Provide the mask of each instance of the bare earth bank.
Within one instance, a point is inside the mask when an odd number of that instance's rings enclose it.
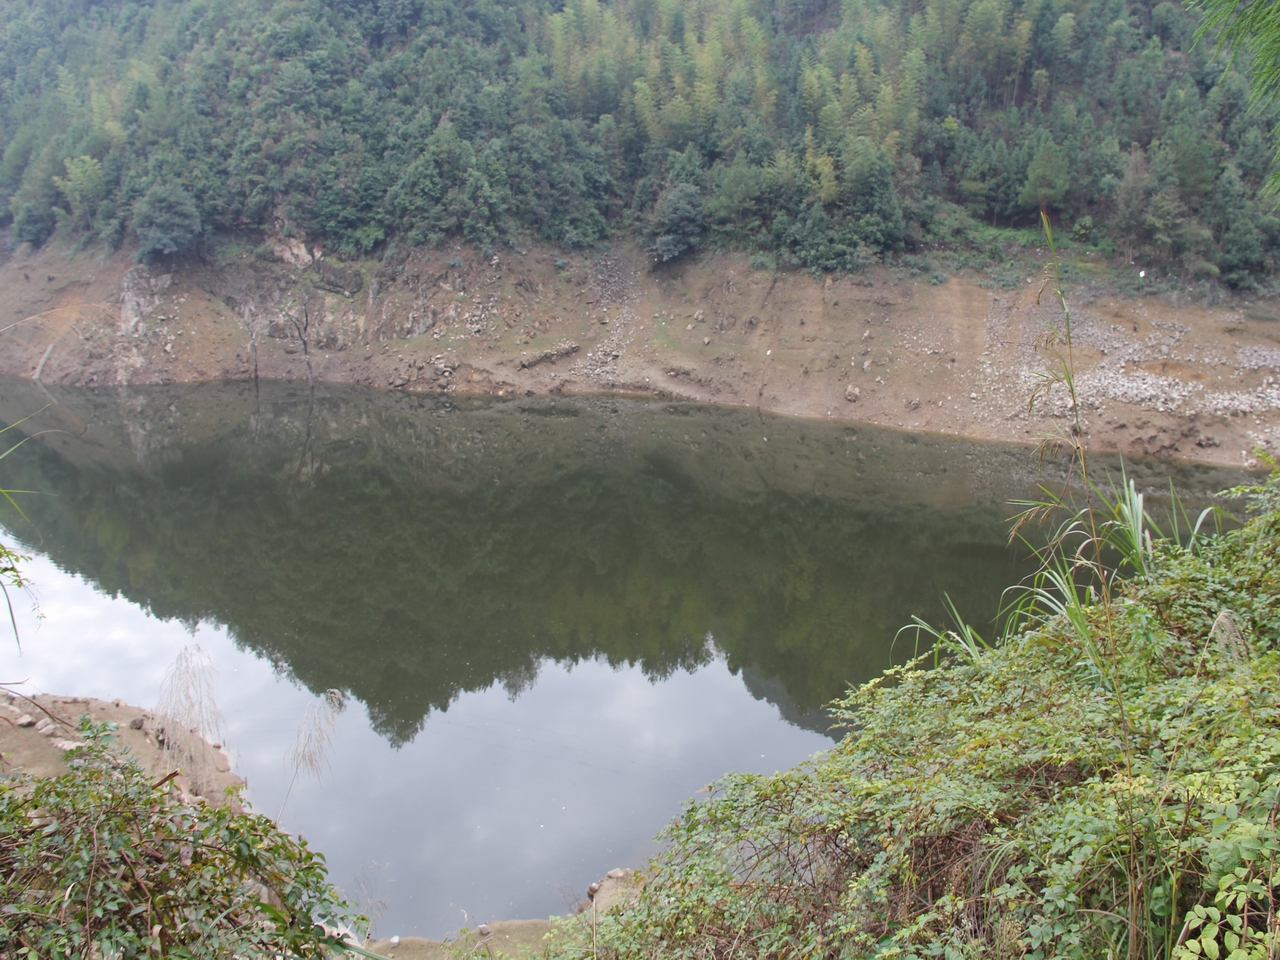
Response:
[[[741,256],[721,255],[652,270],[644,254],[632,246],[568,258],[544,248],[484,258],[463,250],[417,251],[395,263],[338,263],[296,243],[276,246],[276,256],[225,245],[219,257],[141,267],[128,254],[19,249],[0,269],[0,324],[15,324],[0,336],[0,372],[64,385],[109,386],[261,378],[352,382],[399,390],[516,396],[621,392],[671,399],[753,406],[778,413],[845,420],[994,440],[1033,442],[1065,422],[1069,402],[1060,387],[1029,412],[1028,401],[1050,361],[1034,342],[1061,313],[1033,276],[1012,291],[990,290],[963,276],[939,284],[895,281],[884,271],[819,281],[805,272],[753,270]],[[1088,440],[1093,448],[1252,466],[1252,451],[1280,444],[1280,323],[1271,304],[1239,302],[1209,309],[1168,299],[1098,296],[1085,283],[1070,291],[1076,344],[1075,359]]]
[[[150,776],[160,779],[173,771],[173,759],[165,752],[156,719],[152,713],[119,700],[108,702],[96,699],[45,695],[27,697],[0,690],[0,774],[23,774],[35,777],[55,777],[68,772],[65,752],[84,743],[76,732],[80,718],[87,714],[94,722],[115,722],[117,744],[127,750]],[[220,745],[202,742],[207,756],[202,759],[204,784],[188,784],[186,776],[176,778],[179,790],[205,796],[214,804],[229,802],[239,810],[238,791],[245,782],[232,772],[230,759]]]

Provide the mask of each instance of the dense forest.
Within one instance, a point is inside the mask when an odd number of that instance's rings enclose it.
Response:
[[[43,244],[52,234],[138,245],[142,256],[172,255],[219,231],[262,231],[306,238],[344,256],[392,255],[407,246],[452,240],[491,249],[530,238],[585,247],[623,231],[639,232],[658,261],[712,244],[754,251],[757,264],[793,263],[817,270],[854,270],[885,256],[924,260],[934,251],[952,251],[974,263],[998,261],[1010,228],[1033,226],[1043,206],[1073,242],[1180,278],[1248,288],[1272,275],[1280,237],[1274,202],[1259,196],[1273,162],[1272,114],[1250,108],[1246,66],[1193,41],[1199,15],[1165,0],[392,0],[6,0],[0,10],[0,203],[13,243]]]

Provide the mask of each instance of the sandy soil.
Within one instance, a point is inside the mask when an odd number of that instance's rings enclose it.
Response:
[[[159,779],[173,771],[173,762],[156,739],[156,720],[151,713],[118,700],[110,702],[95,699],[44,695],[28,697],[0,691],[0,772],[6,777],[16,774],[44,777],[58,776],[67,772],[66,752],[82,743],[76,732],[80,718],[87,714],[97,721],[114,721],[117,725],[117,744],[127,749],[149,775]],[[232,802],[235,809],[240,809],[234,793],[245,784],[242,779],[230,771],[230,760],[218,744],[208,744],[207,782],[197,788],[180,776],[175,779],[180,790],[194,792],[198,788],[212,803]]]
[[[474,930],[464,929],[449,942],[416,937],[386,938],[366,944],[368,950],[399,960],[449,960],[482,955],[518,958],[542,956],[542,940],[552,928],[551,920],[509,920],[483,925]],[[565,922],[590,924],[613,907],[624,907],[634,901],[639,892],[640,878],[634,870],[617,868],[588,888],[586,897],[575,907],[574,916]]]
[[[57,384],[101,386],[253,378],[355,382],[404,391],[518,395],[612,391],[737,405],[987,439],[1034,442],[1069,425],[1069,399],[1060,385],[1029,410],[1028,402],[1054,359],[1035,343],[1063,314],[1034,276],[1010,292],[983,288],[972,278],[952,277],[944,283],[898,282],[881,269],[859,277],[816,279],[805,273],[753,271],[742,257],[724,255],[654,269],[638,249],[623,245],[605,253],[568,257],[541,248],[483,259],[462,250],[420,251],[395,263],[336,263],[295,244],[273,257],[227,244],[216,259],[139,267],[128,255],[19,250],[0,267],[0,319],[16,324],[0,333],[0,372]],[[1280,320],[1274,305],[1242,301],[1211,309],[1167,299],[1100,297],[1086,281],[1070,290],[1080,404],[1088,440],[1094,448],[1253,466],[1254,449],[1280,447]]]
[[[551,928],[550,920],[515,920],[511,921],[498,921],[486,926],[485,933],[465,929],[449,942],[416,937],[399,938],[394,943],[388,938],[365,944],[366,948],[375,953],[398,960],[453,960],[468,957],[497,957],[520,958],[540,956],[542,939]]]

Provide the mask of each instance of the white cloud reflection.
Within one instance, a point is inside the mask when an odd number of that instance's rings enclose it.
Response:
[[[773,771],[831,745],[821,735],[788,725],[772,704],[756,700],[718,658],[701,668],[653,684],[637,669],[590,661],[571,666],[545,662],[531,688],[512,701],[500,685],[462,696],[444,713],[433,714],[415,740],[396,750],[372,730],[360,705],[354,703],[339,717],[327,773],[321,782],[299,780],[288,800],[282,822],[326,855],[333,880],[351,891],[360,868],[377,861],[387,908],[377,928],[383,934],[441,936],[468,922],[563,913],[589,882],[615,866],[638,865],[656,849],[652,837],[698,788],[728,770]],[[157,620],[124,599],[108,597],[39,556],[26,569],[38,588],[42,622],[19,603],[22,652],[11,642],[0,643],[0,679],[29,681],[25,690],[123,699],[148,708],[155,703],[165,669],[185,643],[198,642],[214,662],[216,699],[226,719],[225,739],[255,809],[275,815],[291,779],[283,760],[311,694],[274,673],[269,663],[237,648],[221,627],[201,623],[191,635],[182,623]]]

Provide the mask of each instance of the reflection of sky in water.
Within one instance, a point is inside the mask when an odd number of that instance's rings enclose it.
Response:
[[[544,662],[536,683],[513,701],[500,685],[461,696],[446,713],[432,715],[417,738],[396,751],[370,729],[360,703],[352,703],[340,718],[323,781],[299,781],[289,798],[282,822],[327,855],[332,880],[352,891],[357,873],[375,861],[384,868],[367,870],[387,905],[378,932],[438,936],[475,921],[564,913],[590,882],[614,866],[638,866],[656,849],[651,837],[699,787],[728,770],[773,771],[831,745],[827,738],[784,722],[773,705],[754,698],[719,658],[691,674],[680,671],[655,685],[635,669],[588,661],[571,668]],[[25,690],[123,699],[146,708],[155,703],[165,668],[192,637],[181,623],[157,621],[123,599],[111,599],[38,557],[26,567],[39,592],[41,622],[19,603],[22,654],[9,642],[0,644],[0,680],[28,680]],[[225,740],[257,811],[275,814],[291,777],[282,761],[311,695],[275,675],[269,664],[235,647],[222,628],[200,624],[193,637],[214,661],[216,698],[226,720]]]

